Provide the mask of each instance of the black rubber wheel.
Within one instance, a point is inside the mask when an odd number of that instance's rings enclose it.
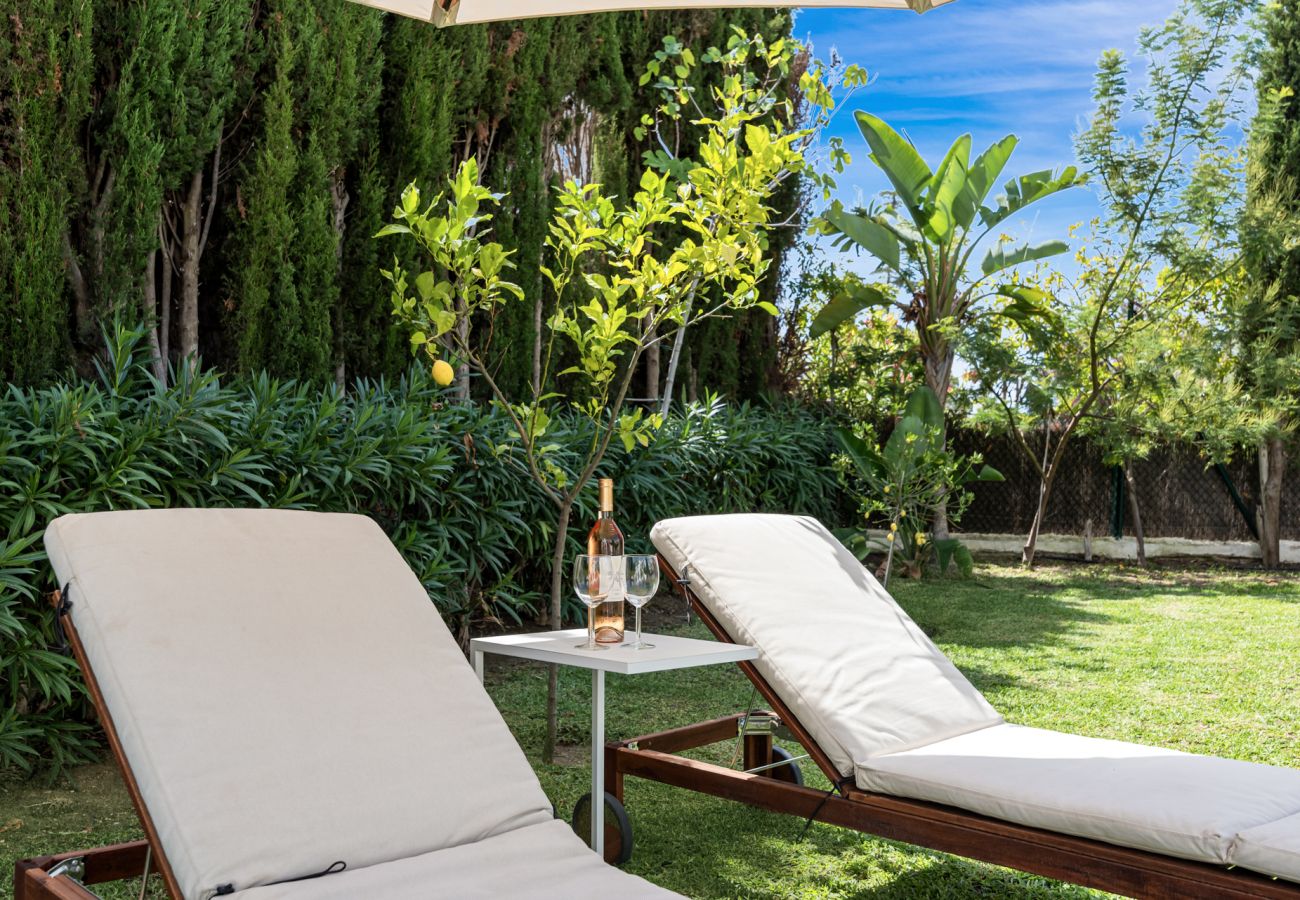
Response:
[[[605,791],[604,798],[605,861],[613,865],[622,865],[631,859],[633,846],[633,837],[631,825],[623,804],[609,793]],[[575,804],[571,824],[576,834],[590,845],[591,827],[591,793],[583,795]]]
[[[774,779],[799,786],[804,785],[801,769],[797,762],[793,762],[793,756],[790,752],[779,746],[773,745],[772,750],[773,762],[787,761],[788,765],[778,766],[761,773]]]

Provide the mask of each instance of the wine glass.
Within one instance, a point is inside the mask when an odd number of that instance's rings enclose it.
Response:
[[[574,562],[573,577],[574,590],[577,595],[588,608],[588,632],[587,643],[576,645],[577,649],[596,650],[606,650],[605,646],[595,640],[595,609],[606,601],[608,595],[615,588],[618,576],[616,562],[621,563],[621,557],[605,556],[595,556],[583,554],[576,557]]]
[[[660,575],[657,557],[653,555],[627,555],[626,560],[625,592],[626,600],[636,608],[636,642],[630,646],[637,650],[651,649],[655,646],[642,640],[641,623],[641,608],[651,600],[657,591]]]

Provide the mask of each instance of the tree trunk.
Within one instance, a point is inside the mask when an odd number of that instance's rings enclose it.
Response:
[[[698,279],[693,283],[688,295],[683,320],[676,333],[670,357],[662,399],[660,411],[661,415],[666,418],[669,413],[673,398],[676,376],[681,359],[687,329],[693,309],[698,283]]]
[[[470,330],[469,316],[465,313],[466,305],[463,298],[457,297],[456,303],[457,311],[457,320],[455,326],[457,346],[469,348]],[[470,378],[471,370],[468,360],[462,360],[457,366],[454,394],[455,398],[462,402],[468,402],[470,395]]]
[[[1257,515],[1262,564],[1267,570],[1280,567],[1280,512],[1286,454],[1283,440],[1280,436],[1267,439],[1259,448],[1260,500]]]
[[[103,291],[106,252],[105,248],[109,210],[115,189],[116,171],[111,164],[106,163],[100,168],[104,174],[101,188],[97,197],[92,193],[93,201],[89,216],[90,266],[91,276],[88,282],[90,289],[85,295],[77,297],[76,338],[84,343],[94,342],[96,337],[92,297]],[[105,306],[104,297],[98,296],[101,308]]]
[[[331,174],[331,189],[332,221],[336,238],[336,278],[341,282],[342,277],[346,210],[350,199],[344,178],[345,172],[343,166],[337,166]],[[346,390],[346,361],[344,333],[345,329],[342,314],[343,301],[341,297],[335,307],[333,318],[334,322],[333,333],[334,337],[335,379],[336,387],[341,394]]]
[[[1136,544],[1136,561],[1139,566],[1146,567],[1147,563],[1144,534],[1139,503],[1136,490],[1136,484],[1132,471],[1131,463],[1126,460],[1122,468],[1126,484],[1133,531]]]
[[[202,226],[201,207],[203,179],[203,169],[196,169],[192,176],[183,207],[180,255],[181,297],[179,328],[179,354],[183,365],[196,367],[199,348],[199,319],[198,296],[200,245]]]
[[[161,265],[160,279],[159,318],[158,328],[160,347],[160,355],[165,368],[170,365],[172,302],[173,284],[174,250],[168,241],[161,221],[159,225],[160,246],[159,257]]]
[[[161,349],[158,326],[157,291],[157,259],[159,251],[155,249],[148,254],[141,302],[143,322],[148,329],[148,337],[151,353],[151,368],[156,379],[165,387],[166,383],[166,365]]]
[[[944,413],[944,420],[940,437],[940,450],[946,449],[946,405],[950,389],[951,377],[955,354],[950,344],[945,342],[933,348],[933,353],[927,353],[924,362],[926,384],[935,394]],[[932,511],[932,529],[936,540],[947,540],[950,536],[948,514],[948,499],[946,493],[936,504]]]
[[[557,527],[552,559],[551,595],[549,613],[549,624],[552,631],[562,629],[562,604],[565,554],[567,547],[567,534],[574,501],[570,499],[561,506]],[[553,664],[548,667],[548,683],[546,725],[546,732],[542,756],[544,762],[549,764],[554,762],[558,733],[558,666]]]
[[[534,305],[532,371],[531,384],[534,397],[540,397],[542,390],[542,360],[544,336],[544,298],[542,292],[539,288]]]
[[[1034,565],[1036,552],[1036,543],[1041,533],[1054,478],[1054,474],[1044,479],[1040,482],[1040,494],[1030,531],[1022,550],[1022,561],[1025,566],[1032,569]]]
[[[1057,471],[1056,461],[1050,451],[1050,424],[1045,429],[1044,449],[1041,470],[1043,474],[1040,480],[1040,494],[1029,534],[1022,549],[1022,563],[1028,568],[1033,568],[1036,551],[1036,543],[1040,534],[1045,517],[1047,505]],[[1059,459],[1062,444],[1058,443],[1055,455]]]
[[[62,234],[62,256],[74,299],[74,325],[78,340],[85,340],[93,329],[91,310],[90,291],[72,243],[70,234],[66,229]]]
[[[655,339],[657,335],[657,327],[651,326],[646,333],[646,341],[650,342],[645,351],[645,374],[644,397],[650,401],[658,401],[660,397],[660,363],[661,357],[659,344]]]
[[[1034,517],[1031,524],[1031,528],[1022,550],[1022,563],[1028,568],[1033,569],[1036,551],[1036,543],[1040,533],[1051,488],[1049,480],[1043,479],[1040,483],[1040,494]]]
[[[946,411],[946,407],[951,384],[951,374],[955,359],[955,352],[950,344],[946,342],[932,348],[925,354],[924,363],[926,385],[936,394],[941,408]]]
[[[946,495],[935,505],[932,511],[932,530],[936,540],[946,540],[950,538],[950,529],[948,517],[948,502]],[[946,434],[941,441],[941,448],[946,440]]]

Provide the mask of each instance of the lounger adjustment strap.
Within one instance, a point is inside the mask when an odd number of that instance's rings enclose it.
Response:
[[[833,786],[827,791],[807,818],[796,842],[800,843],[804,840],[813,822],[831,797],[837,792],[842,796],[846,796],[845,786],[854,782],[852,776],[843,776],[833,782]]]
[[[59,642],[56,651],[63,655],[70,655],[71,648],[63,622],[63,617],[70,613],[73,606],[70,596],[70,581],[59,590],[59,597],[55,607],[55,627]]]
[[[303,881],[310,880],[341,872],[347,869],[347,863],[342,860],[337,860],[324,869],[318,872],[302,876],[291,878],[269,883],[269,885],[285,884]]]

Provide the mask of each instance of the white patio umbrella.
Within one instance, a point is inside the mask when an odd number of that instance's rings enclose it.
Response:
[[[921,13],[952,0],[792,0],[701,0],[697,3],[686,0],[560,0],[355,0],[367,5],[405,16],[432,22],[439,27],[445,26],[535,17],[569,15],[601,12],[659,9],[749,7],[865,7],[910,10]]]

